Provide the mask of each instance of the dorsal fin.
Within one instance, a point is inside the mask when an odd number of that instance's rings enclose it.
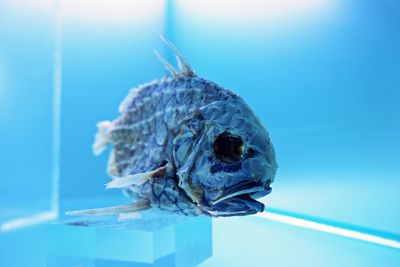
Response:
[[[165,69],[169,71],[172,75],[177,76],[179,76],[179,72],[163,57],[161,56],[157,50],[154,50],[154,52],[158,60],[164,65]]]
[[[181,72],[176,71],[168,61],[167,61],[162,57],[160,55],[156,50],[155,52],[157,57],[164,66],[169,72],[175,76],[184,76],[188,77],[197,75],[195,73],[187,61],[182,55],[172,42],[165,37],[165,36],[160,33],[158,33],[158,34],[160,38],[174,53],[176,57],[178,63],[179,69]]]

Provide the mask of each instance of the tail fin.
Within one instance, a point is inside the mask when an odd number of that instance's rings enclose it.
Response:
[[[111,142],[111,139],[110,130],[113,124],[109,121],[102,121],[97,123],[98,131],[95,137],[95,141],[92,147],[93,151],[95,155],[100,155],[105,149],[107,145]]]

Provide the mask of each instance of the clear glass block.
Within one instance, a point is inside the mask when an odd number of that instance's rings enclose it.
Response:
[[[75,1],[64,1],[62,6],[63,14],[62,41],[63,76],[60,171],[60,200],[61,214],[65,210],[64,206],[78,198],[121,196],[121,190],[105,190],[104,184],[111,180],[106,171],[110,147],[97,157],[93,154],[92,147],[97,129],[96,125],[98,121],[112,120],[119,115],[118,106],[131,89],[139,85],[161,77],[164,73],[164,69],[154,56],[153,49],[157,49],[162,52],[162,45],[156,31],[162,32],[164,28],[164,1],[160,0],[152,1],[101,1],[101,3],[91,0]]]
[[[0,133],[0,163],[2,171],[0,182],[0,230],[5,231],[57,218],[58,171],[59,95],[60,84],[59,45],[57,33],[56,7],[53,1],[0,1],[0,124],[2,125]]]
[[[128,221],[119,221],[114,217],[99,217],[71,219],[48,227],[48,247],[47,266],[73,266],[77,265],[90,266],[195,266],[211,256],[212,241],[211,218],[207,217],[187,217],[157,210],[149,210],[141,212],[142,218]]]

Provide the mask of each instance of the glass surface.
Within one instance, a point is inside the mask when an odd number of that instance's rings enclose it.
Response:
[[[388,248],[368,243],[318,232],[311,230],[299,228],[289,225],[263,220],[253,217],[241,217],[237,218],[229,218],[217,219],[213,221],[213,256],[198,266],[206,267],[229,266],[252,266],[256,267],[273,266],[326,266],[330,267],[379,266],[397,266],[400,262],[400,254],[398,249]]]
[[[313,231],[275,222],[262,220],[251,217],[221,218],[213,220],[212,226],[213,236],[213,256],[198,266],[216,267],[221,266],[303,266],[335,266],[352,267],[356,266],[369,267],[382,266],[397,267],[400,261],[400,254],[398,249],[389,248],[355,240]],[[2,234],[0,241],[1,255],[0,262],[2,266],[41,267],[46,266],[47,257],[46,250],[47,226],[37,226],[35,227]],[[94,263],[89,259],[86,264]],[[83,264],[81,259],[78,264]],[[75,266],[71,264],[67,267]],[[110,267],[115,265],[105,265]]]
[[[53,165],[54,161],[54,154],[53,123],[57,115],[54,111],[54,81],[56,46],[55,39],[55,22],[51,1],[47,7],[36,6],[30,1],[0,1],[0,124],[2,125],[0,135],[0,164],[2,172],[0,182],[0,230],[6,230],[25,225],[38,221],[48,220],[56,217],[56,197]]]
[[[164,72],[163,68],[154,56],[153,49],[158,49],[163,46],[157,35],[157,31],[163,31],[164,23],[164,1],[128,1],[124,0],[112,1],[63,1],[63,8],[62,48],[63,66],[63,79],[61,135],[61,176],[60,195],[62,208],[64,200],[75,198],[100,195],[120,195],[119,190],[105,190],[103,185],[111,180],[106,171],[109,149],[98,157],[94,156],[92,147],[97,130],[96,123],[100,121],[111,120],[118,116],[118,106],[132,88],[162,76]]]
[[[141,212],[141,219],[120,221],[113,217],[90,217],[75,219],[71,219],[48,226],[48,266],[68,266],[79,264],[85,266],[195,266],[211,256],[211,218],[205,217],[196,217],[178,216],[174,214],[157,210],[149,210]],[[98,199],[94,199],[88,203],[94,205],[99,203]]]

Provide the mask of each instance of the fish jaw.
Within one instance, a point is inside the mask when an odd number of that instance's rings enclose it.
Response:
[[[243,195],[238,195],[225,200],[217,204],[210,207],[203,207],[203,209],[208,215],[216,217],[242,216],[254,214],[263,211],[265,207],[264,204],[254,199],[248,194],[241,194]]]
[[[241,183],[225,191],[221,196],[214,200],[206,202],[204,198],[200,206],[204,211],[207,214],[211,216],[230,216],[247,215],[254,214],[258,212],[261,212],[265,209],[264,204],[254,199],[257,198],[268,195],[272,190],[268,183],[266,186],[260,183],[251,182],[249,183]]]

